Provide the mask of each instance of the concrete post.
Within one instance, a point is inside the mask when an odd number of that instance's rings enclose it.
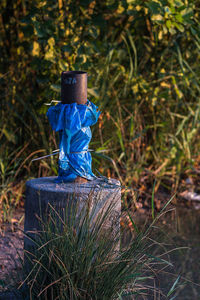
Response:
[[[40,224],[37,217],[38,216],[44,217],[47,213],[48,209],[48,202],[56,209],[61,209],[65,210],[68,201],[79,201],[79,211],[86,205],[88,199],[92,194],[91,210],[96,200],[97,202],[95,207],[94,220],[95,221],[96,217],[112,204],[112,209],[104,225],[105,229],[112,226],[115,237],[120,234],[121,197],[121,189],[119,181],[114,179],[106,180],[98,178],[83,184],[71,183],[55,183],[55,177],[41,177],[43,178],[33,179],[26,183],[25,219],[24,231],[32,237],[35,237],[35,234],[29,232],[40,230]],[[34,245],[30,238],[25,237],[24,242],[24,246],[25,250],[31,249],[29,248]]]

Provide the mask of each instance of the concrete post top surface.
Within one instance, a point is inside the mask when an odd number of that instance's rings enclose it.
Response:
[[[96,178],[95,180],[80,184],[72,182],[62,183],[58,183],[55,181],[57,177],[55,176],[51,176],[53,177],[42,177],[34,179],[32,179],[26,182],[26,187],[29,188],[39,190],[41,191],[65,193],[73,192],[75,191],[83,193],[87,193],[91,190],[99,191],[102,190],[112,189],[116,190],[121,188],[121,184],[120,184],[119,180],[114,179],[100,178]]]

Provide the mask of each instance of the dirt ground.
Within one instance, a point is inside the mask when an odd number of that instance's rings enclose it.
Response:
[[[11,224],[4,224],[0,225],[0,292],[10,288],[11,286],[16,284],[16,281],[20,281],[21,259],[23,259],[23,238],[24,216],[24,210],[21,208],[15,212],[14,217]]]

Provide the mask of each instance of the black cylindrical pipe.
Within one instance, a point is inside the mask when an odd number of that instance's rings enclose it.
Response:
[[[73,103],[84,104],[87,102],[87,72],[81,71],[66,71],[61,73],[61,102],[64,104],[69,104]]]

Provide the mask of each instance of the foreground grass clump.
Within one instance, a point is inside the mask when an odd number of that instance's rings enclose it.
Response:
[[[37,237],[34,241],[35,245],[35,250],[26,253],[26,273],[24,281],[29,289],[30,299],[46,299],[50,300],[75,299],[102,299],[106,300],[117,299],[131,295],[135,300],[139,296],[144,296],[149,293],[153,295],[149,286],[149,281],[154,282],[156,267],[159,264],[160,269],[167,266],[168,262],[160,258],[157,260],[151,253],[152,244],[148,240],[146,234],[138,233],[126,247],[119,246],[120,242],[119,232],[115,228],[111,226],[105,229],[105,223],[111,218],[114,204],[108,207],[103,209],[99,215],[95,217],[98,199],[93,200],[92,204],[89,198],[86,205],[80,208],[78,201],[69,201],[66,208],[66,214],[62,211],[58,211],[50,205],[48,220],[41,220],[41,231],[37,233]],[[156,287],[151,288],[156,294]],[[148,287],[144,284],[148,282]],[[171,299],[166,296],[165,299]]]

